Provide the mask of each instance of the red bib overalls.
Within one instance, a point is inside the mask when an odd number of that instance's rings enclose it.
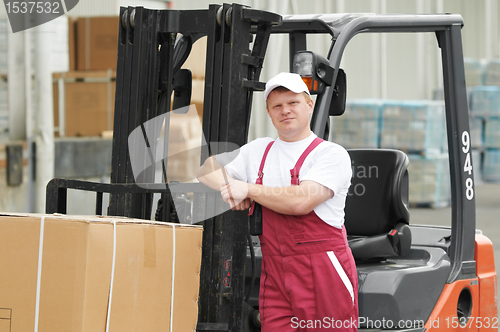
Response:
[[[327,330],[348,331],[356,331],[358,316],[358,291],[357,274],[354,260],[347,242],[345,228],[339,229],[324,222],[313,211],[307,215],[297,216],[280,214],[262,206],[263,226],[263,233],[260,237],[262,256],[262,268],[260,284],[259,308],[263,332],[304,331],[323,331]],[[291,172],[291,185],[298,185],[300,169],[306,157],[323,140],[316,138],[302,154]],[[273,143],[272,141],[267,147],[261,162],[257,184],[262,184],[263,169],[267,155]]]

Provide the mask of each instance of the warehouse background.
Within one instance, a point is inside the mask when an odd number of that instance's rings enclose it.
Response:
[[[23,212],[43,212],[45,205],[45,184],[54,176],[109,182],[111,141],[116,59],[116,33],[120,6],[141,6],[160,9],[200,9],[218,1],[169,1],[81,0],[69,14],[41,26],[15,34],[11,32],[4,7],[0,5],[0,211]],[[341,65],[348,75],[348,111],[345,116],[331,121],[331,139],[347,147],[369,146],[401,148],[411,156],[412,168],[412,206],[441,208],[449,205],[449,181],[447,175],[447,156],[442,117],[440,55],[435,36],[431,34],[362,34],[355,37],[346,49]],[[476,184],[500,180],[500,140],[498,136],[500,109],[500,36],[499,29],[500,5],[498,0],[422,0],[404,1],[390,0],[348,1],[316,0],[308,2],[294,0],[236,1],[260,9],[285,14],[361,12],[366,13],[457,13],[464,17],[463,45],[471,114],[471,128]],[[265,81],[280,71],[288,70],[287,38],[275,34],[269,44],[261,80]],[[249,137],[277,136],[266,114],[261,93],[256,93]],[[197,52],[187,61],[192,66],[195,79],[193,100],[200,113],[203,99],[203,41],[198,41]],[[93,197],[80,193],[70,193],[68,212],[85,214],[93,211]],[[308,44],[309,48],[325,55],[331,41],[325,36],[315,36]],[[177,129],[192,143],[195,125],[186,130],[184,123]],[[93,42],[102,53],[95,58],[86,47]],[[171,165],[175,170],[186,169],[185,164]],[[416,135],[409,137],[406,128],[412,128]],[[96,33],[101,33],[101,40],[91,38]],[[481,166],[488,166],[488,174]]]

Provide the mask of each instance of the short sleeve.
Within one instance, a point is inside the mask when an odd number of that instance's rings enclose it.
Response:
[[[300,178],[301,181],[308,180],[314,181],[330,189],[335,193],[338,193],[342,190],[347,190],[350,184],[350,180],[352,175],[351,162],[349,155],[345,149],[338,145],[330,142],[322,142],[323,147],[318,146],[318,150],[307,164],[309,166],[302,169],[301,171]]]
[[[259,165],[266,147],[273,139],[266,137],[264,138],[258,138],[244,145],[240,148],[228,153],[222,153],[215,156],[216,160],[223,165],[230,176],[237,180],[249,183],[256,179]]]
[[[246,163],[244,154],[246,151],[246,144],[244,146],[238,149],[226,153],[222,153],[215,156],[216,160],[223,165],[226,170],[230,176],[237,180],[247,182],[246,167]]]

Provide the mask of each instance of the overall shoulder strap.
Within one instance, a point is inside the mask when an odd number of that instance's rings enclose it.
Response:
[[[268,153],[274,142],[275,141],[271,141],[267,146],[263,155],[259,169],[258,176],[257,181],[256,179],[256,184],[262,184],[263,172],[263,170]]]
[[[305,150],[299,158],[293,169],[290,170],[291,176],[291,184],[294,185],[298,185],[299,183],[299,173],[301,168],[304,161],[311,151],[313,151],[320,143],[324,141],[324,140],[318,137],[317,136]]]
[[[264,152],[260,165],[257,179],[256,180],[256,184],[262,184],[262,180],[264,173],[263,175],[263,170],[268,153],[272,146],[274,142],[275,141],[271,141],[267,146]],[[252,215],[255,207],[255,202],[252,202],[252,204],[249,212],[248,215]]]

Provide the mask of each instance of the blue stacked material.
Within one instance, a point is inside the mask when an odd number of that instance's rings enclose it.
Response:
[[[437,88],[432,91],[432,100],[440,100],[444,101],[444,90],[441,86],[441,88]],[[467,86],[466,89],[467,95],[467,99],[469,103],[470,97],[470,95],[474,88],[473,86]]]
[[[496,182],[500,181],[500,149],[489,149],[484,152],[483,167],[483,179],[486,181],[491,181]]]
[[[500,86],[500,59],[493,59],[488,62],[485,69],[484,76],[484,85],[495,85]]]
[[[335,142],[347,148],[376,148],[379,146],[380,128],[380,116],[382,105],[382,101],[377,99],[360,99],[358,100],[348,100],[346,104],[346,111],[342,116],[334,117],[333,122],[331,139]]]
[[[474,178],[473,176],[474,181],[474,185],[479,185],[483,183],[482,159],[482,157],[483,153],[476,149],[472,149],[471,152],[473,169]]]
[[[470,96],[470,109],[471,115],[475,116],[475,117],[479,116],[487,118],[493,116],[500,116],[500,86],[477,86],[472,89]]]
[[[422,100],[420,101],[388,101],[384,104],[382,112],[380,148],[393,148],[400,149],[409,153],[418,153],[426,156],[430,156],[439,154],[446,150],[447,146],[444,103],[443,101]]]
[[[451,190],[449,169],[448,156],[446,153],[425,157],[417,154],[408,154],[410,162],[408,171],[409,173],[409,203],[413,206],[425,206],[437,208],[442,207],[449,206],[451,199]]]
[[[484,137],[483,133],[484,121],[482,118],[476,117],[470,117],[470,128],[471,146],[473,149],[477,149],[482,150],[484,146]]]
[[[485,123],[484,137],[485,143],[485,148],[500,148],[500,118],[489,118]]]
[[[483,85],[483,82],[485,70],[485,63],[479,59],[473,58],[464,58],[464,66],[466,81],[466,86],[474,86]]]

